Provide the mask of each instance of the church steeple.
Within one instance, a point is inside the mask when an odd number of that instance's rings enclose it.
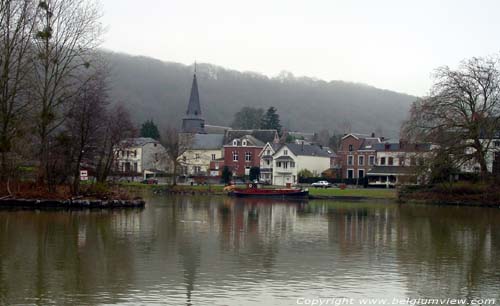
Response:
[[[196,63],[195,65],[195,69],[188,106],[186,113],[186,116],[183,121],[182,129],[184,133],[198,133],[205,134],[205,124],[202,114],[200,101],[199,94],[198,85],[196,73]]]

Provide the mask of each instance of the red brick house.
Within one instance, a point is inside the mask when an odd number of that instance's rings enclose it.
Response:
[[[342,173],[342,178],[351,179],[361,179],[365,177],[370,169],[377,163],[376,145],[384,142],[384,138],[376,137],[373,133],[371,136],[351,133],[346,135],[342,138],[340,148],[336,155],[338,155],[337,160]]]
[[[265,145],[263,142],[250,135],[246,135],[242,137],[233,139],[224,146],[224,166],[227,166],[236,177],[241,177],[249,175],[251,167],[260,167],[260,161],[259,154]]]

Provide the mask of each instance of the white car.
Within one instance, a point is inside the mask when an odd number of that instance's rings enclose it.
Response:
[[[331,184],[329,182],[325,181],[317,181],[319,182],[312,183],[311,186],[317,188],[327,188],[331,187]]]

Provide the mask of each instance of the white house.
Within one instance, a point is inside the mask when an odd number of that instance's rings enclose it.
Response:
[[[142,174],[146,171],[166,171],[168,163],[166,157],[166,150],[158,141],[151,138],[132,138],[122,141],[115,149],[115,168],[118,172],[122,172],[130,174]]]
[[[301,170],[309,170],[316,176],[320,176],[322,172],[330,168],[330,161],[331,153],[321,147],[316,145],[300,144],[285,144],[277,150],[273,156],[273,166],[272,173],[273,185],[279,185],[284,186],[288,184],[297,184],[298,180],[298,175]]]
[[[268,142],[261,151],[259,155],[260,159],[260,180],[269,183],[273,184],[273,156],[276,152],[282,145],[275,143],[270,143]]]
[[[224,139],[224,134],[193,134],[189,140],[188,149],[182,154],[179,160],[183,168],[183,175],[200,175],[205,176],[210,174],[210,162],[217,160],[222,158],[222,150]]]

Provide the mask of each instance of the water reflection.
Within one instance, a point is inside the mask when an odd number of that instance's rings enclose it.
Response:
[[[340,297],[359,298],[390,297],[499,298],[500,260],[500,210],[488,209],[422,206],[400,206],[389,203],[289,202],[219,198],[169,198],[153,197],[145,210],[129,211],[53,212],[0,211],[0,304],[128,304],[211,305],[291,305],[300,297]]]

